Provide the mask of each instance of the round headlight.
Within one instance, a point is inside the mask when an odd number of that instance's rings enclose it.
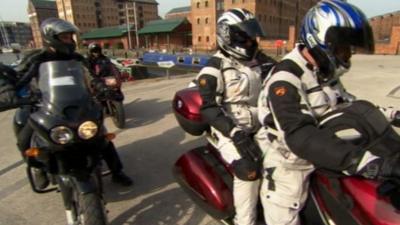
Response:
[[[63,126],[59,126],[52,129],[51,128],[50,135],[51,139],[56,143],[61,144],[66,144],[72,140],[73,138],[73,133],[71,129],[67,127]]]
[[[92,138],[96,135],[98,131],[98,127],[97,124],[91,121],[86,121],[80,125],[78,129],[78,133],[79,137],[85,140],[91,139]]]

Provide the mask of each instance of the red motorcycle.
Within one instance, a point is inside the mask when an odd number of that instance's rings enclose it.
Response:
[[[215,219],[227,224],[231,224],[235,213],[233,203],[232,187],[233,183],[232,172],[215,147],[215,141],[209,133],[209,126],[203,122],[200,112],[200,107],[202,103],[197,87],[192,87],[178,91],[175,95],[172,103],[173,111],[180,126],[188,133],[198,136],[205,133],[208,141],[207,145],[190,150],[179,157],[174,166],[173,172],[178,183],[194,202]],[[380,183],[357,177],[347,177],[318,170],[312,176],[310,186],[310,193],[306,205],[301,213],[303,225],[323,225],[327,224],[348,225],[391,225],[400,224],[400,184],[393,182]]]

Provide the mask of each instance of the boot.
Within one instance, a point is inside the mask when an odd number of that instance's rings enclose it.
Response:
[[[123,186],[131,186],[133,183],[132,179],[125,174],[124,172],[120,171],[116,172],[115,171],[112,175],[112,181],[115,183],[119,184]]]

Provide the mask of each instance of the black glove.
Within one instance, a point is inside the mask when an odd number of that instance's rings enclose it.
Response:
[[[400,210],[400,184],[399,180],[390,180],[389,178],[389,180],[382,182],[377,188],[377,194],[381,196],[388,197],[389,197],[391,204],[398,210]]]
[[[400,153],[396,153],[396,154],[384,157],[374,158],[376,159],[371,160],[360,168],[358,170],[355,175],[359,175],[369,179],[376,179],[380,180],[385,181],[389,179],[399,179],[400,181]]]
[[[394,114],[393,122],[392,120],[391,124],[396,127],[400,127],[400,111],[396,111],[395,116]]]
[[[254,161],[248,158],[242,158],[238,160],[234,160],[231,165],[234,174],[240,179],[246,181],[253,181],[259,179],[261,176],[262,164],[258,162],[254,162]]]
[[[97,78],[91,81],[91,84],[95,91],[101,93],[107,91],[108,89],[106,85],[101,79]]]
[[[233,142],[240,155],[242,158],[238,160],[233,161],[231,165],[234,173],[239,179],[247,181],[253,181],[259,179],[261,175],[262,163],[262,153],[260,149],[249,135],[245,131],[239,130],[233,134],[232,139]]]
[[[258,145],[254,142],[253,138],[248,135],[245,131],[239,130],[232,135],[232,139],[233,143],[237,149],[242,158],[247,158],[252,160],[255,162],[261,162],[262,158],[262,152]]]

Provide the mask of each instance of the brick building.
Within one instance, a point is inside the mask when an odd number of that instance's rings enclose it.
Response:
[[[87,0],[83,1],[69,0],[56,0],[58,13],[60,18],[68,21],[74,24],[79,28],[81,32],[85,32],[95,28],[105,27],[110,26],[114,26],[119,24],[119,20],[118,11],[114,0]]]
[[[216,48],[216,38],[215,34],[216,30],[216,21],[220,14],[225,11],[232,8],[245,8],[254,14],[259,21],[267,35],[266,39],[289,39],[289,27],[294,26],[296,31],[300,25],[305,14],[309,8],[318,2],[318,0],[191,0],[193,40],[193,47],[196,49],[208,50]]]
[[[40,29],[40,25],[42,21],[48,18],[54,17],[58,17],[57,7],[55,1],[47,0],[29,0],[28,3],[28,16],[30,21],[33,38],[33,42],[34,42],[32,47],[36,48],[40,48],[43,47],[43,42],[41,33]]]
[[[389,13],[373,17],[369,20],[372,27],[375,41],[376,44],[375,49],[375,54],[400,54],[400,10],[395,12]]]
[[[128,2],[125,0],[114,0],[118,2],[116,6],[118,8],[119,24],[126,24],[126,12],[128,12],[129,24],[135,24],[137,20],[137,28],[139,29],[143,28],[146,23],[150,21],[161,19],[158,15],[158,5],[157,1],[153,0],[129,0]]]
[[[370,20],[369,21],[372,27],[374,33],[374,37],[376,41],[390,40],[388,39],[390,38],[392,31],[392,27],[396,26],[400,26],[400,11],[396,11],[396,12],[389,13],[382,15],[377,16],[370,18]]]
[[[10,45],[17,44],[18,44],[22,47],[32,47],[30,46],[33,40],[31,27],[29,23],[17,22],[6,22],[2,21],[1,23],[0,21],[0,46],[10,47]]]
[[[105,49],[121,49],[128,50],[129,46],[128,27],[125,25],[116,25],[118,26],[113,26],[94,29],[81,35],[81,38],[84,45],[88,45],[90,43],[95,42],[101,46]],[[135,34],[133,30],[133,25],[132,24],[129,30],[131,38],[132,36],[133,38]],[[132,39],[132,46],[136,46],[135,39]]]
[[[170,11],[166,13],[165,18],[166,19],[182,18],[186,18],[190,23],[191,21],[191,7],[189,6],[185,6],[187,7],[180,7],[171,9]]]
[[[152,21],[146,24],[138,33],[145,42],[139,46],[152,49],[180,50],[186,47],[192,46],[191,31],[192,26],[186,18],[171,18],[173,19],[158,20]]]

